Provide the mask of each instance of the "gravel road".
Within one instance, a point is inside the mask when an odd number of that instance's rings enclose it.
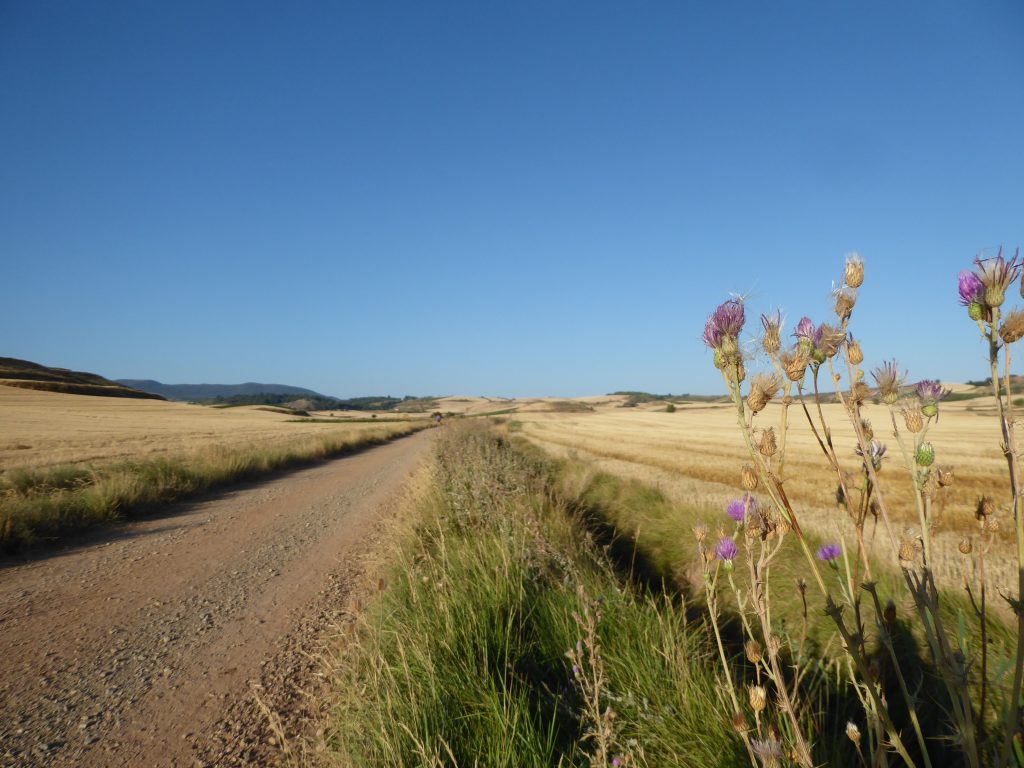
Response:
[[[312,640],[328,626],[351,585],[359,555],[370,544],[375,528],[431,445],[431,429],[367,451],[165,510],[162,515],[108,530],[70,549],[43,552],[26,561],[0,562],[0,764],[7,766],[147,766],[264,765],[280,762],[279,735],[294,736],[311,704],[301,696],[318,672]],[[265,706],[279,715],[271,729]]]

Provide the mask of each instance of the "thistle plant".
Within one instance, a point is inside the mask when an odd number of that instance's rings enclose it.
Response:
[[[845,733],[863,765],[931,765],[934,729],[920,717],[920,682],[904,666],[894,642],[897,602],[881,593],[876,571],[894,572],[914,607],[917,632],[923,637],[929,663],[942,683],[955,746],[968,766],[1024,764],[1021,755],[1021,692],[1024,675],[1024,530],[1018,499],[1022,491],[1010,385],[1011,346],[1024,337],[1024,311],[1002,309],[1024,266],[1018,253],[1006,260],[1001,251],[994,259],[975,259],[975,268],[959,274],[959,298],[988,346],[991,379],[1008,470],[1011,519],[1015,529],[1019,579],[1016,597],[1004,596],[1018,621],[1010,685],[996,693],[989,648],[990,603],[984,572],[999,527],[996,502],[983,497],[974,513],[980,528],[977,547],[971,537],[961,541],[963,584],[981,643],[971,643],[963,615],[949,627],[954,608],[936,583],[934,547],[938,512],[944,505],[944,490],[953,483],[954,469],[942,463],[929,436],[951,391],[932,378],[912,385],[896,360],[885,361],[870,371],[874,387],[866,383],[865,351],[849,329],[866,275],[863,259],[848,257],[839,287],[834,290],[834,318],[817,325],[806,315],[795,324],[788,347],[780,313],[762,316],[759,358],[767,369],[747,380],[747,365],[754,362],[740,342],[746,319],[744,301],[733,298],[709,315],[703,335],[729,392],[749,457],[739,476],[744,495],[729,502],[724,512],[735,528],[709,544],[706,530],[697,531],[706,600],[719,651],[726,702],[754,765],[781,764],[784,759],[809,767],[814,739],[801,720],[801,684],[808,669],[806,650],[808,601],[829,616],[843,647],[842,669],[863,707],[865,731],[851,721]],[[843,514],[840,541],[812,541],[785,489],[786,438],[794,407],[807,423],[837,484],[836,497]],[[807,578],[797,585],[805,619],[799,632],[786,631],[773,615],[772,597],[791,586],[773,586],[772,571],[782,551],[794,547],[804,556]],[[719,628],[720,588],[733,592],[755,679],[742,706],[739,684],[732,673]],[[898,531],[880,477],[886,464],[901,462],[905,474],[886,473],[886,484],[907,483],[914,501],[916,526]],[[853,428],[854,445],[837,447],[823,404],[830,389]],[[877,438],[865,411],[875,396],[887,414],[896,451]],[[859,472],[845,473],[840,458],[856,454],[861,462]],[[906,710],[906,728],[897,728],[892,708],[898,700]],[[877,536],[890,558],[887,564],[870,556]],[[747,591],[740,590],[732,574],[741,566],[748,572]],[[883,681],[879,665],[891,670],[892,676]],[[777,399],[782,408],[766,408]]]

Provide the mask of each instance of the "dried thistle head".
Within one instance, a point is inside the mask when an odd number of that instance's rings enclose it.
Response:
[[[880,471],[882,465],[882,461],[887,451],[885,444],[879,441],[871,439],[868,448],[868,453],[867,457],[859,445],[855,447],[855,453],[865,459],[865,464],[869,459],[872,466],[876,472]]]
[[[703,542],[706,538],[708,534],[708,527],[704,524],[700,524],[693,526],[692,531],[695,537],[698,542]]]
[[[986,495],[981,495],[978,500],[975,511],[975,516],[977,520],[981,521],[994,514],[995,510],[995,504],[993,500]]]
[[[756,639],[750,638],[744,645],[746,657],[752,664],[758,664],[763,658],[763,649]]]
[[[761,316],[761,320],[764,330],[764,334],[762,338],[762,346],[764,350],[769,356],[773,356],[779,352],[781,348],[781,329],[782,321],[781,312],[777,312],[774,316],[763,314]]]
[[[753,413],[759,413],[781,389],[781,382],[776,374],[761,373],[755,376],[750,384],[750,389],[746,403]]]
[[[1007,314],[1001,325],[999,332],[1001,339],[1007,344],[1013,343],[1024,337],[1024,309],[1016,308]]]
[[[832,358],[838,353],[846,339],[846,331],[824,323],[817,329],[815,336],[816,345],[816,350],[826,358]]]
[[[856,295],[854,291],[842,288],[835,292],[835,313],[841,322],[846,322],[852,314],[856,301]]]
[[[905,373],[901,372],[896,361],[892,360],[885,363],[872,371],[872,375],[875,380],[881,399],[887,404],[891,405],[896,402],[905,379]]]
[[[750,685],[748,688],[748,697],[751,708],[755,713],[760,713],[766,708],[767,702],[767,691],[762,685]]]
[[[861,428],[863,433],[866,440],[870,441],[874,438],[874,434],[872,425],[869,419],[861,419]]]
[[[770,427],[761,431],[758,447],[759,452],[766,457],[770,457],[774,456],[778,449],[774,428]]]
[[[732,714],[731,721],[734,729],[740,734],[744,733],[750,729],[749,724],[745,716],[742,712],[737,711]]]
[[[983,533],[990,534],[998,533],[1001,529],[1001,522],[998,516],[994,514],[984,518],[981,523],[981,529]]]
[[[906,569],[912,568],[920,550],[919,542],[908,534],[905,534],[901,539],[898,554],[899,563],[901,568]]]
[[[741,486],[744,490],[753,491],[757,488],[759,481],[758,475],[754,467],[750,465],[744,465],[741,471]]]
[[[846,350],[847,359],[851,365],[858,366],[863,362],[864,358],[862,349],[860,343],[852,338],[848,338]]]
[[[924,420],[919,403],[915,402],[904,403],[900,410],[904,419],[905,425],[908,431],[915,434],[921,432],[924,426]]]
[[[948,487],[953,485],[955,478],[953,468],[948,465],[944,465],[937,468],[936,474],[937,476],[939,487]]]
[[[961,554],[965,555],[970,555],[973,551],[973,545],[972,541],[969,537],[965,537],[959,542],[958,548]]]
[[[855,745],[859,746],[862,737],[858,726],[853,721],[848,721],[845,732],[847,736]]]
[[[795,348],[782,354],[780,360],[788,378],[794,382],[800,382],[804,377],[807,368],[810,363],[810,356],[798,347]]]
[[[845,264],[845,272],[844,277],[846,285],[854,289],[858,288],[863,284],[865,271],[864,262],[858,253],[854,252],[847,256]]]
[[[858,381],[851,387],[850,394],[852,401],[858,404],[864,403],[870,396],[871,392],[869,387],[862,381]]]

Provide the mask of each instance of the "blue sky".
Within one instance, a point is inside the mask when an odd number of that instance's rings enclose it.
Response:
[[[333,395],[391,394],[584,395],[618,389],[716,393],[722,386],[699,339],[705,316],[731,292],[748,294],[751,314],[779,307],[791,318],[827,319],[830,286],[850,250],[864,255],[868,276],[853,323],[870,365],[896,356],[914,377],[983,378],[984,352],[956,299],[956,275],[979,251],[1024,245],[1024,7],[1011,0],[980,3],[602,3],[594,2],[440,3],[8,2],[0,4],[0,266],[0,354],[117,377],[153,378],[170,383],[269,381],[305,386]]]

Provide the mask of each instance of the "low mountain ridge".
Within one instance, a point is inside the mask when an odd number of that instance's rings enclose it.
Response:
[[[287,385],[250,382],[239,384],[166,384],[153,380],[119,379],[118,383],[130,387],[158,395],[169,400],[197,402],[240,397],[247,397],[263,395],[287,395],[297,397],[325,398],[327,397],[309,389]]]
[[[118,382],[114,382],[96,374],[46,366],[29,361],[14,358],[0,357],[0,384],[20,388],[82,395],[164,400],[162,396]]]

